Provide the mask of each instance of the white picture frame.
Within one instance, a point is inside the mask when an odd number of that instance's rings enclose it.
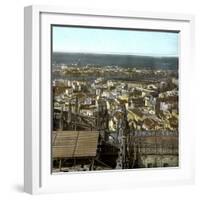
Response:
[[[25,18],[24,22],[25,28],[25,38],[24,53],[25,57],[24,64],[25,86],[24,85],[25,95],[24,160],[24,186],[25,192],[33,194],[62,192],[85,191],[103,189],[108,189],[131,188],[143,186],[150,186],[184,184],[194,183],[194,129],[192,123],[192,109],[190,109],[189,104],[192,100],[189,95],[192,84],[192,78],[194,75],[193,51],[194,47],[194,17],[191,15],[179,14],[124,11],[74,9],[52,6],[30,6],[25,8]],[[124,170],[82,173],[72,173],[60,175],[51,174],[51,146],[50,103],[51,94],[50,91],[50,59],[51,52],[50,43],[50,24],[80,25],[84,26],[113,27],[120,27],[156,30],[171,30],[180,31],[179,71],[180,89],[179,101],[180,109],[180,139],[179,144],[180,166],[176,168],[165,169],[161,168],[151,169]]]

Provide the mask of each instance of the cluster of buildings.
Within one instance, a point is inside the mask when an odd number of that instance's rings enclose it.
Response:
[[[104,67],[100,77],[94,74],[94,78],[83,79],[81,74],[87,72],[79,70],[79,76],[63,79],[55,78],[52,83],[53,103],[53,131],[99,131],[100,137],[99,142],[100,150],[97,146],[97,152],[104,151],[108,148],[107,153],[99,156],[102,162],[106,163],[106,167],[110,166],[108,161],[116,149],[116,165],[110,164],[111,168],[118,168],[159,167],[178,166],[178,81],[177,77],[172,76],[170,71],[159,70],[155,71],[139,70],[138,74],[143,74],[143,79],[138,81],[137,77],[131,79],[129,73],[127,80],[125,79],[126,69],[120,68],[114,68],[115,72],[118,70],[118,78],[111,75],[105,75],[111,70]],[[157,79],[158,75],[161,75],[162,79]],[[122,74],[123,79],[120,78],[120,74]]]

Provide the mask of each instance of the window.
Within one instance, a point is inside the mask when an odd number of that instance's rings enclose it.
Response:
[[[163,166],[164,167],[169,167],[169,164],[168,163],[164,163]]]

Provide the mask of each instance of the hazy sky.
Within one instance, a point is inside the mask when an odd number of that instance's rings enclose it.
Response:
[[[53,52],[74,52],[107,53],[116,53],[129,54],[161,56],[178,56],[178,33],[166,32],[141,31],[135,30],[109,29],[87,28],[67,27],[63,27],[53,26]]]

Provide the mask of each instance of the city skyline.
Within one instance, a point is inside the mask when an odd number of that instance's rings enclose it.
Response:
[[[112,29],[65,27],[53,26],[51,62],[52,66],[51,71],[52,83],[51,90],[52,98],[51,102],[52,116],[51,148],[52,156],[51,168],[53,173],[94,171],[107,170],[118,170],[146,168],[179,167],[179,80],[178,33],[151,31]]]

